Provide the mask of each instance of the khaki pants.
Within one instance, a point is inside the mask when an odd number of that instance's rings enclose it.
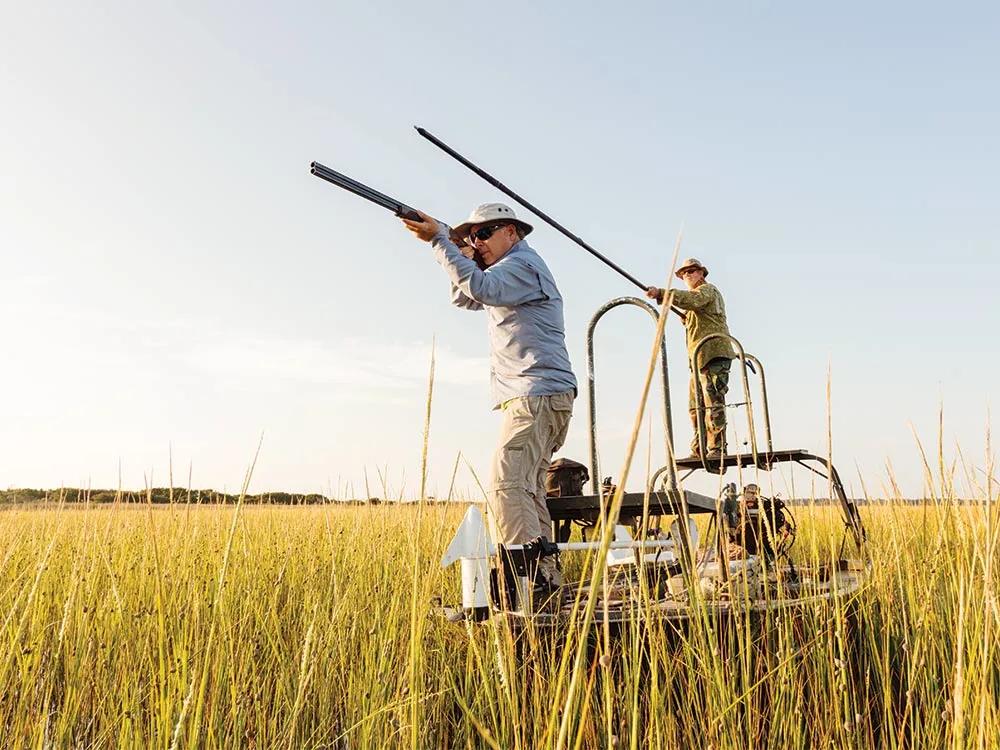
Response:
[[[499,442],[493,460],[487,508],[487,516],[491,536],[497,544],[524,544],[540,536],[551,535],[551,520],[545,499],[545,476],[553,455],[565,442],[572,413],[574,392],[548,396],[529,396],[512,399],[503,411],[503,423]],[[546,557],[539,566],[546,578],[557,584],[554,558]]]

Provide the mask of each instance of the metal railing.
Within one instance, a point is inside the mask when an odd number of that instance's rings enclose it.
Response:
[[[704,337],[697,342],[691,355],[690,365],[694,384],[697,440],[704,469],[708,470],[707,455],[707,436],[705,399],[702,384],[702,373],[696,365],[702,348],[711,341],[719,339],[725,340],[735,346],[739,362],[744,395],[744,401],[736,405],[745,405],[747,411],[748,433],[751,453],[755,464],[758,460],[757,440],[752,398],[748,375],[748,370],[756,373],[760,378],[760,383],[764,428],[767,451],[770,454],[773,450],[764,368],[757,357],[746,353],[741,343],[733,336],[715,332]]]
[[[647,311],[656,323],[660,313],[656,307],[642,299],[634,297],[619,297],[609,301],[596,311],[589,324],[587,331],[587,380],[590,436],[590,458],[593,495],[601,494],[601,482],[597,448],[597,426],[594,351],[594,335],[597,323],[610,310],[620,306],[629,305],[638,307]],[[669,489],[677,489],[676,473],[673,464],[673,436],[668,377],[666,340],[664,335],[660,342],[660,364],[663,392],[663,420],[669,465],[667,482]]]

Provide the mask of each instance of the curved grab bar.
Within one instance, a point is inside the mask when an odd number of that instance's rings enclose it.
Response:
[[[623,305],[632,305],[646,310],[658,322],[660,311],[651,304],[637,297],[618,297],[609,301],[596,311],[588,326],[587,333],[587,380],[589,413],[591,474],[593,495],[601,494],[599,470],[597,457],[596,414],[596,397],[594,363],[594,333],[598,321],[610,310]],[[666,341],[664,336],[660,342],[660,365],[663,387],[663,418],[668,456],[670,463],[669,485],[672,490],[677,486],[676,473],[673,467],[673,443],[672,420],[669,393]]]
[[[701,338],[695,346],[690,359],[690,367],[695,384],[696,427],[699,450],[704,468],[708,469],[706,461],[707,447],[705,417],[705,407],[700,368],[694,367],[703,346],[712,340],[723,339],[734,345],[737,351],[737,357],[740,361],[745,403],[746,402],[751,452],[755,464],[757,460],[756,430],[754,421],[752,400],[747,372],[747,361],[760,372],[764,416],[765,436],[768,454],[772,451],[772,441],[763,366],[755,356],[746,353],[739,340],[728,334],[714,333]]]

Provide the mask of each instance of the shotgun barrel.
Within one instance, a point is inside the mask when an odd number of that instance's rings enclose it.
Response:
[[[310,166],[311,174],[331,183],[389,210],[399,217],[414,220],[421,220],[416,210],[404,203],[388,196],[366,185],[336,171],[314,160]]]
[[[415,209],[408,205],[328,167],[314,160],[310,166],[311,174],[391,211],[398,217],[411,220],[420,221],[421,217]],[[472,258],[481,270],[485,270],[487,266],[478,250],[472,249]],[[452,229],[450,239],[460,249],[468,246],[466,239],[457,236]]]

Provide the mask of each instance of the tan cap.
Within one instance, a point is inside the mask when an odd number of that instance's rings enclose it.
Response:
[[[509,222],[519,227],[525,236],[534,229],[531,225],[517,218],[513,210],[504,203],[486,203],[478,206],[474,209],[467,220],[453,229],[457,235],[464,238],[468,235],[470,227],[481,224]]]
[[[697,258],[687,258],[680,265],[675,274],[678,278],[682,278],[682,273],[686,270],[692,268],[697,268],[703,270],[705,278],[708,274],[708,270]]]

